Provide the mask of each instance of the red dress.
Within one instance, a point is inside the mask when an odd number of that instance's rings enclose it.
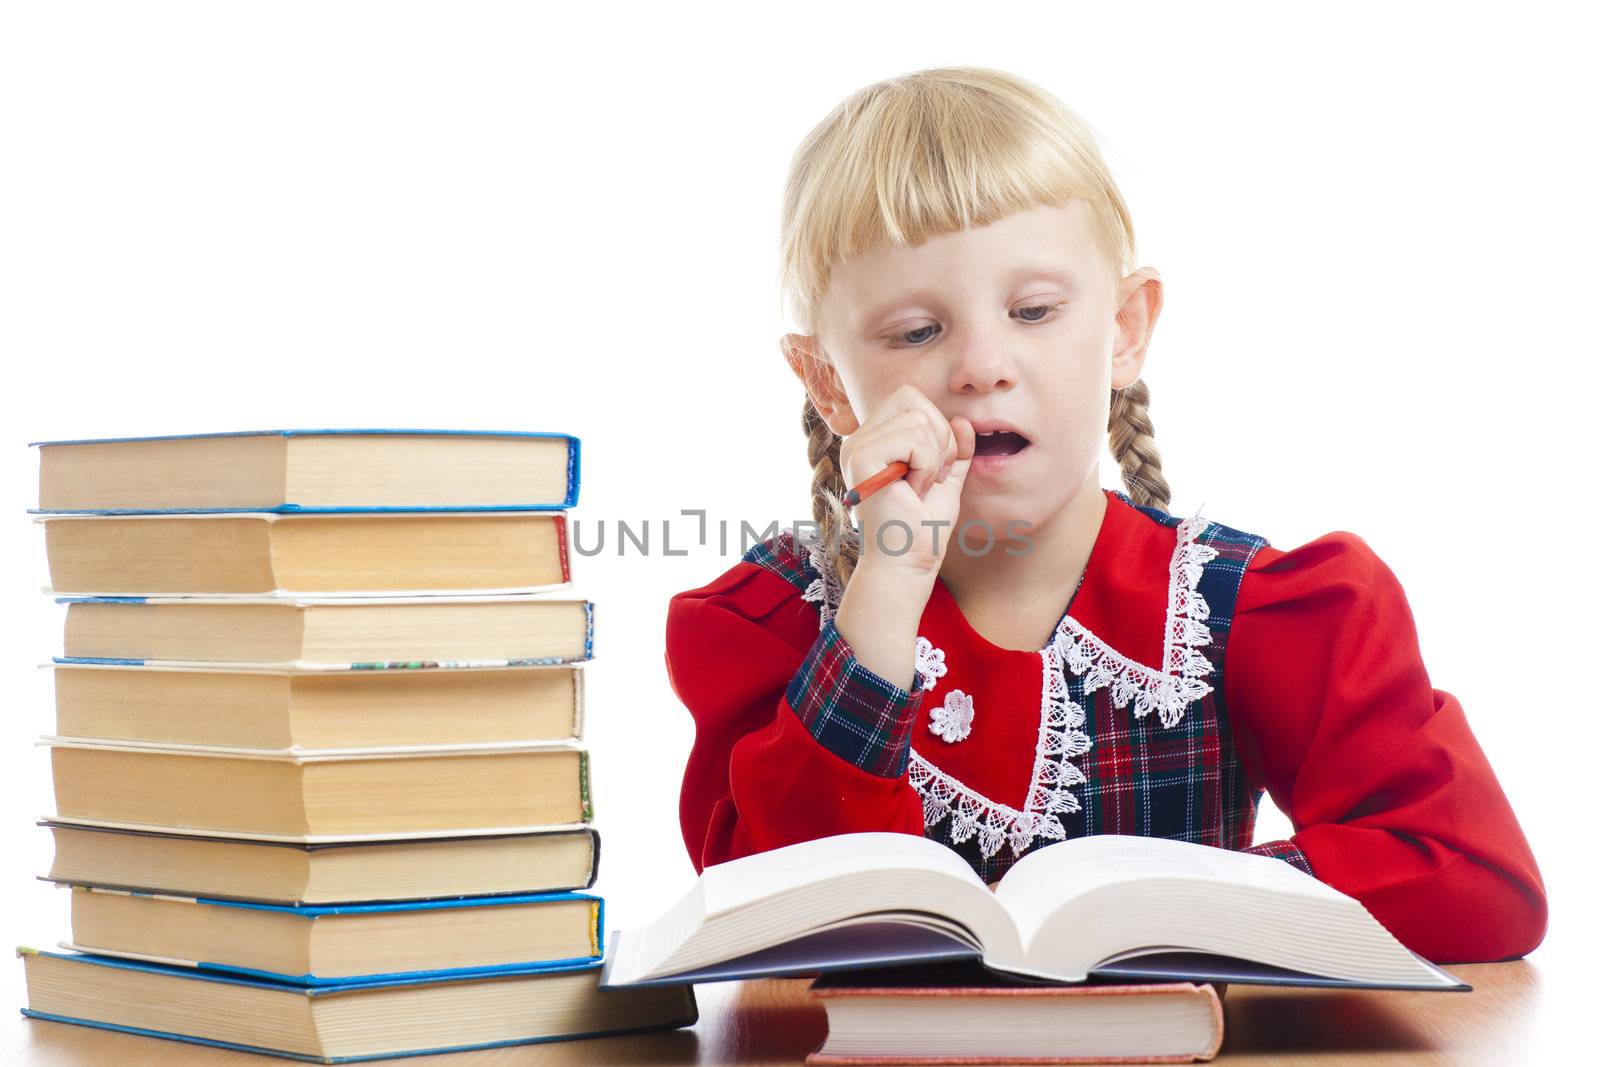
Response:
[[[905,690],[861,666],[832,622],[840,593],[814,541],[785,531],[756,546],[716,580],[672,597],[666,625],[666,663],[673,688],[697,723],[679,800],[682,831],[695,868],[830,834],[882,829],[932,837],[961,853],[985,881],[995,881],[1021,854],[1054,841],[1098,832],[1168,837],[1280,857],[1358,900],[1404,944],[1437,963],[1511,959],[1533,950],[1546,930],[1546,893],[1530,848],[1456,698],[1432,686],[1422,663],[1410,608],[1394,574],[1357,535],[1337,531],[1285,552],[1254,535],[1198,517],[1183,520],[1105,489],[1107,509],[1079,586],[1044,649],[1023,652],[993,645],[967,623],[948,588],[938,579],[920,622],[914,685]],[[1296,828],[1287,840],[1252,843],[1256,806],[1264,789]]]

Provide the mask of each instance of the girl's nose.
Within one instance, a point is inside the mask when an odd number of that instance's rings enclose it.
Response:
[[[957,393],[984,393],[997,389],[1011,388],[1016,382],[1016,370],[1014,361],[1003,338],[980,334],[974,334],[964,339],[960,345],[954,346],[956,357],[950,376],[950,388]]]

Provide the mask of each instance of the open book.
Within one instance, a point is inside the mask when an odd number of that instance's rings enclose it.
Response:
[[[1083,982],[1088,976],[1347,987],[1462,990],[1471,988],[1404,947],[1359,902],[1279,859],[1167,839],[1100,834],[1054,843],[1024,855],[991,890],[957,853],[936,841],[907,834],[874,832],[821,838],[707,867],[692,890],[652,925],[615,934],[602,986],[683,983],[972,957],[997,970],[1044,980]]]

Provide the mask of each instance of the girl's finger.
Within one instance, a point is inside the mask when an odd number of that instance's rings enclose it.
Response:
[[[907,479],[919,497],[924,496],[933,483],[942,461],[940,454],[930,432],[924,432],[911,446],[910,472]]]

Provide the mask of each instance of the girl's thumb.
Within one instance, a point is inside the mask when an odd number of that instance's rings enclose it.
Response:
[[[935,483],[928,493],[929,502],[951,516],[952,521],[959,511],[959,500],[975,451],[976,434],[969,419],[964,416],[956,416],[950,422],[956,438],[957,456],[952,462],[943,480]]]

